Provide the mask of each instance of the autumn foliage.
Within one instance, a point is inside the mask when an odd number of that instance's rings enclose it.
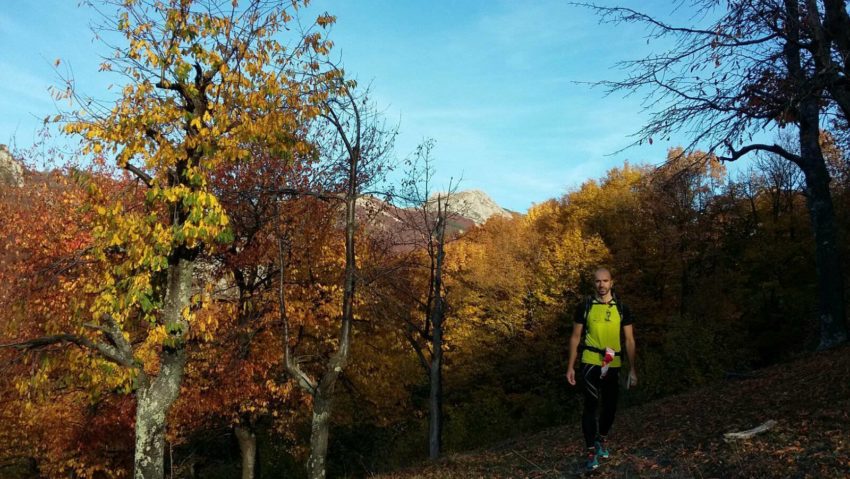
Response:
[[[523,212],[472,226],[451,217],[430,217],[425,203],[414,204],[415,221],[387,189],[366,194],[391,168],[393,128],[385,128],[367,93],[327,58],[332,44],[321,34],[335,19],[325,13],[286,45],[278,40],[293,29],[300,1],[279,8],[270,2],[205,2],[173,1],[104,2],[117,10],[113,27],[124,41],[115,58],[102,66],[128,78],[115,104],[101,110],[86,105],[62,118],[65,132],[80,140],[80,166],[45,171],[29,168],[24,187],[0,186],[0,477],[100,478],[143,477],[250,477],[361,476],[415,462],[428,455],[429,361],[440,351],[443,450],[462,451],[575,420],[578,397],[564,379],[571,312],[588,292],[589,273],[600,264],[612,267],[618,293],[634,310],[641,387],[628,395],[626,406],[645,403],[795,358],[818,343],[815,253],[802,176],[794,165],[767,154],[732,174],[716,155],[674,148],[654,166],[626,163]],[[836,138],[824,132],[820,142],[828,163],[839,226],[846,231],[850,214],[850,165]],[[783,450],[764,448],[785,461],[795,443],[789,438]],[[640,473],[646,466],[635,448],[629,467]],[[440,341],[433,336],[434,305],[439,304]],[[720,428],[704,413],[695,419],[707,427]],[[435,287],[436,256],[441,257],[439,287]],[[846,424],[846,413],[832,409],[829,414]],[[450,239],[433,245],[438,230]],[[788,379],[774,368],[768,378]],[[844,462],[824,462],[826,472]],[[59,93],[80,100],[75,91]]]
[[[446,285],[445,447],[450,451],[472,447],[570,420],[576,399],[562,381],[569,312],[586,291],[586,272],[595,264],[614,264],[620,290],[638,314],[643,386],[628,397],[632,403],[667,395],[794,356],[817,341],[816,324],[810,316],[814,275],[798,173],[764,156],[753,170],[732,176],[716,162],[698,163],[702,155],[685,156],[671,150],[669,163],[662,169],[627,164],[562,196],[532,207],[526,215],[493,219],[447,244]],[[234,241],[211,249],[204,255],[208,299],[198,311],[189,341],[189,364],[180,396],[170,414],[168,442],[187,475],[192,468],[225,474],[239,465],[238,453],[210,456],[197,447],[233,452],[233,444],[216,438],[246,426],[258,435],[264,467],[291,469],[308,454],[305,445],[310,401],[284,372],[278,307],[275,288],[276,214],[289,244],[286,289],[295,353],[319,356],[333,344],[342,268],[339,204],[312,197],[286,200],[276,208],[252,200],[270,191],[271,179],[247,169],[213,175],[214,189],[230,213]],[[353,362],[342,383],[328,471],[342,473],[357,459],[368,471],[401,465],[426,451],[425,381],[400,319],[420,307],[405,291],[415,291],[423,270],[410,267],[410,249],[386,248],[383,233],[370,240],[370,222],[363,218],[361,269],[366,291],[357,302]],[[29,354],[3,349],[8,373],[3,378],[3,457],[14,471],[38,470],[42,475],[124,476],[132,465],[133,377],[77,347],[52,346]],[[69,321],[101,296],[72,294],[74,285],[98,278],[98,262],[84,259],[93,239],[92,190],[105,196],[124,194],[132,178],[115,179],[73,171],[31,174],[27,189],[3,188],[4,239],[3,261],[4,335],[9,340],[68,332]],[[303,167],[281,167],[268,158],[265,171],[275,170],[291,184],[309,185]],[[833,163],[840,175],[849,170],[839,151]],[[835,196],[847,199],[848,191],[837,184]],[[301,366],[310,370],[312,359],[304,358]],[[146,341],[138,342],[141,359]]]

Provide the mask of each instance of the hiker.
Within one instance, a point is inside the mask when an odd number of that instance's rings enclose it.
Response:
[[[576,307],[573,331],[570,342],[567,378],[570,385],[576,385],[576,360],[581,353],[579,374],[582,379],[584,402],[582,418],[582,427],[587,453],[586,470],[593,470],[599,466],[599,459],[609,457],[606,439],[614,420],[618,396],[619,371],[622,365],[623,345],[627,354],[630,368],[626,384],[626,388],[637,385],[637,376],[635,368],[635,344],[633,332],[633,318],[628,308],[622,303],[612,290],[614,283],[610,269],[600,267],[594,271],[595,294]],[[601,401],[601,410],[597,421],[597,406]]]

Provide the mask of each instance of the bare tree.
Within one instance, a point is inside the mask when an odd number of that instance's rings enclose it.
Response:
[[[823,120],[848,110],[841,99],[846,89],[846,77],[841,67],[846,67],[841,47],[848,34],[836,26],[847,23],[846,6],[840,2],[829,2],[826,17],[819,13],[817,0],[806,0],[802,6],[798,0],[734,0],[721,5],[712,0],[698,0],[694,18],[718,18],[705,27],[683,27],[668,24],[650,15],[628,8],[580,4],[595,10],[603,22],[643,24],[649,28],[649,39],[672,39],[672,48],[620,64],[628,73],[624,80],[598,82],[612,92],[645,92],[645,106],[651,113],[650,119],[637,134],[636,144],[682,131],[694,138],[686,151],[702,146],[710,153],[723,152],[725,161],[735,161],[752,152],[772,152],[802,169],[805,180],[804,192],[814,232],[818,281],[820,338],[819,349],[830,348],[847,340],[844,288],[829,175],[819,141]],[[781,129],[796,126],[798,153],[777,144],[756,143],[753,139],[768,128]]]
[[[354,82],[344,81],[340,73],[339,84],[330,89],[314,139],[321,153],[328,162],[339,167],[336,173],[341,175],[343,191],[282,191],[291,194],[312,196],[333,201],[340,201],[344,206],[345,262],[343,284],[343,294],[335,349],[318,372],[312,374],[292,355],[290,323],[287,311],[285,286],[286,278],[287,237],[278,224],[278,248],[279,274],[278,297],[280,318],[284,331],[284,362],[286,371],[313,400],[308,476],[312,479],[320,479],[326,477],[326,462],[332,406],[335,387],[349,360],[356,290],[358,283],[358,267],[356,261],[357,201],[363,194],[364,188],[378,177],[383,169],[384,161],[391,150],[395,135],[393,130],[386,128],[368,95],[368,91],[361,94],[356,93]]]
[[[420,315],[413,315],[409,308],[401,308],[404,320],[405,336],[416,354],[428,378],[429,386],[429,456],[433,461],[441,455],[443,420],[442,408],[443,392],[442,370],[444,347],[444,324],[447,306],[444,281],[445,248],[447,241],[447,224],[451,217],[451,201],[457,188],[457,182],[450,181],[446,192],[432,194],[432,185],[435,172],[432,155],[434,140],[427,140],[418,147],[409,166],[399,199],[409,207],[398,211],[398,217],[407,236],[406,243],[412,257],[408,265],[412,275],[427,275],[424,291],[407,291],[401,296],[411,298]],[[417,282],[413,281],[406,286],[411,289],[417,289]],[[421,264],[419,257],[424,257],[425,265]]]

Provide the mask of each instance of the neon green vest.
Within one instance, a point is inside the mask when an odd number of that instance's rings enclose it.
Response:
[[[621,316],[614,300],[607,304],[597,302],[594,299],[586,316],[584,342],[586,346],[603,350],[610,348],[619,353],[610,364],[610,367],[621,367],[622,362],[620,355],[623,350],[621,343]],[[602,365],[602,354],[586,349],[582,352],[581,361],[588,364]]]

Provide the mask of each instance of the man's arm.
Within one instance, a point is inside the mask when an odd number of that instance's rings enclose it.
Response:
[[[569,353],[567,376],[568,381],[571,385],[575,385],[575,364],[577,357],[578,344],[580,343],[583,331],[584,325],[580,323],[575,323],[572,334],[570,338]]]
[[[636,351],[633,327],[634,325],[631,324],[623,326],[623,331],[625,338],[625,345],[630,367],[629,376],[629,385],[632,386],[637,385],[636,362]]]

